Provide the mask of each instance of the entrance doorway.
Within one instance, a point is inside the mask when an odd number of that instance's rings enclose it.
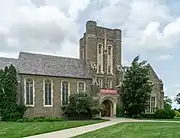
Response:
[[[101,116],[104,117],[111,117],[113,105],[111,101],[107,100],[106,100],[102,102],[102,105],[103,111],[101,112]]]

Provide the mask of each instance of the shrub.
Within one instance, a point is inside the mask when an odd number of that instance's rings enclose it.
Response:
[[[155,118],[160,119],[173,119],[175,117],[175,113],[174,110],[168,110],[160,109],[156,111],[155,114]]]
[[[180,117],[180,112],[176,110],[175,109],[175,114],[176,116],[174,117]]]
[[[142,114],[141,116],[142,118],[151,119],[155,118],[155,114]]]
[[[68,104],[64,104],[62,107],[63,113],[64,111],[64,116],[69,119],[91,119],[100,113],[101,109],[99,103],[99,101],[97,100],[93,100],[92,97],[90,97],[87,93],[83,92],[79,93],[75,93],[70,95],[69,102]]]

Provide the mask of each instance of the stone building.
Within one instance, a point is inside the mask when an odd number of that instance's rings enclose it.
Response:
[[[105,28],[97,25],[96,21],[88,21],[86,24],[86,30],[83,37],[79,41],[80,46],[79,47],[80,59],[37,54],[32,53],[20,52],[18,59],[4,58],[0,58],[0,68],[3,68],[8,65],[13,64],[17,68],[18,72],[18,83],[19,81],[18,94],[19,99],[23,100],[24,104],[29,107],[25,114],[27,116],[61,116],[62,114],[61,106],[63,102],[68,101],[69,95],[73,92],[86,92],[95,98],[99,98],[101,103],[107,111],[101,115],[104,116],[116,116],[116,107],[117,103],[122,103],[119,95],[122,82],[122,78],[121,47],[122,47],[121,42],[121,30],[115,29]],[[163,108],[163,101],[164,95],[163,90],[163,86],[162,82],[157,76],[149,64],[151,74],[150,75],[151,79],[155,85],[152,92],[152,96],[149,101],[151,106],[146,112],[150,113],[154,112],[156,107],[159,108]]]

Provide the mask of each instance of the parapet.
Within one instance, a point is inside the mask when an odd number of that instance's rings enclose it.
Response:
[[[86,33],[89,34],[95,34],[96,30],[97,23],[95,21],[89,20],[88,22],[87,20],[86,27]]]

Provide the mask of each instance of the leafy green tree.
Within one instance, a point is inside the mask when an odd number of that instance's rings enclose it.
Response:
[[[152,89],[152,85],[149,81],[149,76],[148,78],[149,70],[149,65],[145,63],[147,62],[145,61],[139,62],[139,56],[135,57],[131,64],[131,66],[126,69],[123,84],[123,91],[122,95],[124,108],[125,114],[131,117],[134,117],[141,114],[143,112],[144,112],[148,105],[147,104],[148,100],[149,100]]]
[[[175,103],[176,101],[179,105],[180,103],[180,93],[178,93],[175,98]]]
[[[171,110],[172,106],[171,107],[172,103],[172,99],[167,96],[165,96],[164,99],[164,110]]]

